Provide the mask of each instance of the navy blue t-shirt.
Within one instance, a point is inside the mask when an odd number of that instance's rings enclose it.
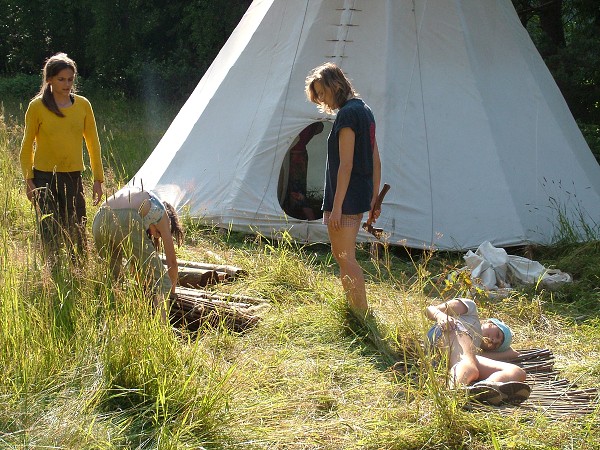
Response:
[[[339,148],[339,133],[342,128],[350,128],[354,131],[355,139],[353,166],[347,192],[342,205],[342,213],[347,215],[363,213],[370,210],[373,191],[373,154],[375,139],[375,120],[371,110],[362,99],[355,98],[347,101],[339,110],[328,139],[328,147],[323,204],[322,211],[332,211],[335,192],[337,184],[337,176],[340,163]]]

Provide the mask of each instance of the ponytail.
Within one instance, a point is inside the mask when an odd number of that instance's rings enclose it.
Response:
[[[68,57],[66,53],[58,53],[47,59],[42,72],[42,83],[39,91],[35,98],[41,98],[43,104],[53,113],[60,117],[64,117],[64,114],[60,110],[55,100],[48,82],[49,79],[55,76],[61,71],[65,69],[71,69],[76,76],[77,72],[77,67],[74,61]],[[75,92],[75,87],[73,87],[72,92]]]

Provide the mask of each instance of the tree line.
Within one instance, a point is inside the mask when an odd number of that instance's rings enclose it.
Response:
[[[535,44],[553,75],[576,119],[585,124],[600,124],[600,3],[596,0],[512,0],[523,24],[527,29]]]
[[[90,88],[100,88],[128,96],[144,95],[149,88],[166,100],[181,100],[189,95],[251,3],[251,0],[64,0],[0,0],[0,76],[36,75],[38,84],[42,66],[47,57],[59,51],[64,51],[77,62],[80,76]]]
[[[131,96],[154,95],[163,100],[181,103],[191,92],[249,6],[251,0],[30,0],[0,0],[0,77],[5,80],[0,85],[0,94],[7,87],[7,78],[15,81],[9,85],[14,91],[35,89],[39,84],[40,70],[46,58],[57,51],[65,51],[76,60],[87,90],[98,88],[118,95]],[[512,0],[519,16],[552,73],[570,108],[596,154],[600,154],[600,4],[597,0]]]

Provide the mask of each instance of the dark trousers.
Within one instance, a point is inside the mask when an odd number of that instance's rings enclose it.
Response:
[[[75,246],[81,256],[85,254],[85,245],[86,207],[81,172],[45,172],[34,169],[34,176],[33,180],[36,187],[36,201],[39,213],[38,221],[41,235],[44,246],[51,255],[58,256],[60,247],[64,245],[71,256],[74,255]]]

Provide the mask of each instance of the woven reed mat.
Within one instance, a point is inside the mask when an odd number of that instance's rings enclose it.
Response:
[[[574,416],[590,414],[600,409],[598,388],[579,389],[576,384],[560,377],[559,373],[554,367],[554,355],[550,349],[527,349],[519,350],[520,356],[508,362],[516,364],[523,368],[527,374],[526,382],[532,387],[531,396],[519,406],[503,405],[497,407],[472,403],[465,405],[470,410],[483,410],[488,409],[512,411],[516,409],[523,410],[529,410],[543,413],[549,417],[559,419],[568,416]]]

